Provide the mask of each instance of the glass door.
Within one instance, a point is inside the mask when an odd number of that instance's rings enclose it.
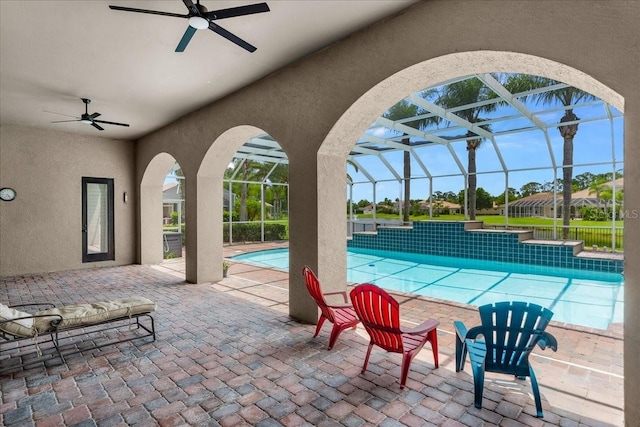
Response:
[[[105,178],[94,178],[82,177],[83,191],[82,206],[83,212],[82,219],[83,223],[82,227],[83,239],[83,262],[89,262],[111,260],[115,260],[114,239],[114,208],[113,179]]]

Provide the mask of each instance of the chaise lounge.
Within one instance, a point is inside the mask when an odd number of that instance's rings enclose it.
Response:
[[[44,344],[51,342],[62,362],[66,363],[60,343],[62,339],[70,340],[73,346],[83,343],[82,350],[93,349],[148,337],[156,338],[154,320],[150,313],[156,310],[156,303],[144,297],[136,296],[87,304],[66,305],[58,307],[50,303],[34,303],[9,306],[0,304],[0,374],[19,367],[23,368],[55,358],[55,353],[44,356],[40,347]],[[83,340],[86,335],[114,329],[119,334],[116,339]],[[29,306],[47,308],[31,313],[19,310]],[[135,334],[126,332],[125,327],[130,330],[136,330]],[[143,319],[149,320],[146,325]]]

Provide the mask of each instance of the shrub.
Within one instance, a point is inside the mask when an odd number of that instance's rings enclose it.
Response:
[[[230,211],[223,211],[223,222],[229,222]],[[236,211],[232,211],[231,214],[232,221],[239,221],[239,215]]]
[[[233,242],[252,242],[261,241],[261,223],[242,223],[240,224],[233,224]],[[265,241],[286,240],[287,238],[287,228],[285,224],[278,224],[270,223],[264,225]],[[228,225],[224,225],[223,230],[223,242],[229,242],[229,230]]]
[[[610,209],[606,213],[604,210],[593,207],[584,207],[580,209],[581,216],[584,220],[595,221],[605,221],[609,220],[611,216]]]

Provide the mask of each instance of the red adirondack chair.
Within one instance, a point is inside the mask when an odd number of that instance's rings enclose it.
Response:
[[[434,319],[428,319],[415,328],[409,329],[401,327],[400,322],[399,305],[397,301],[384,290],[372,284],[362,284],[355,287],[350,293],[353,306],[360,320],[371,338],[361,373],[366,371],[372,347],[376,345],[388,351],[403,354],[401,372],[400,389],[404,388],[412,359],[416,356],[427,342],[431,342],[435,366],[439,366],[438,356],[437,331],[438,321]]]
[[[307,288],[310,294],[316,302],[321,311],[321,315],[318,321],[314,337],[318,335],[326,319],[333,324],[329,342],[329,350],[332,349],[340,334],[344,329],[351,328],[355,329],[360,321],[357,317],[355,312],[348,300],[346,291],[322,293],[319,280],[313,271],[307,266],[303,266],[302,273]],[[344,299],[344,304],[334,304],[330,305],[326,302],[325,297],[330,295],[342,295]]]

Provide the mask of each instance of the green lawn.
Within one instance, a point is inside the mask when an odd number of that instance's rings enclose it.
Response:
[[[528,217],[522,218],[509,218],[509,225],[525,225],[552,226],[554,222],[553,219]],[[570,222],[570,226],[583,226],[612,227],[611,221],[592,221],[574,220]],[[477,216],[477,220],[483,221],[487,224],[505,224],[505,218],[498,215],[488,215],[484,216]],[[464,220],[463,215],[441,215],[437,217],[433,216],[433,220]],[[382,219],[399,219],[399,215],[387,214],[377,214],[375,218]],[[428,215],[412,216],[411,219],[417,221],[430,219]],[[372,218],[373,214],[358,214],[357,218]],[[616,227],[623,227],[623,221],[616,221]],[[562,219],[558,218],[557,223],[558,227],[562,225]]]

